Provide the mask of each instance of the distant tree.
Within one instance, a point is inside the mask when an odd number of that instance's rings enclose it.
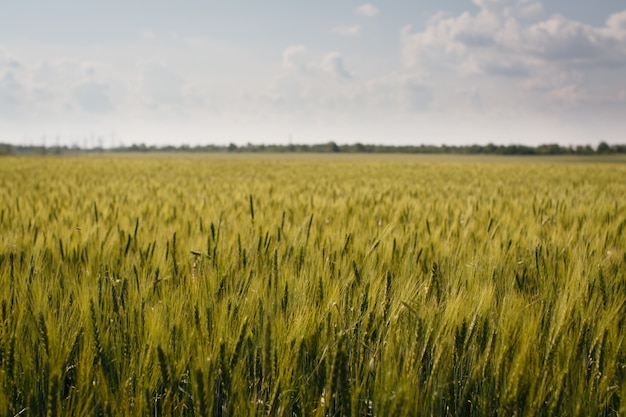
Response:
[[[332,141],[326,144],[326,150],[329,152],[339,152],[340,150],[339,146],[333,141]]]
[[[138,144],[133,144],[129,149],[130,151],[135,152],[146,152],[148,151],[148,147],[144,144],[146,143],[142,143]]]
[[[613,152],[622,154],[626,153],[626,145],[613,145],[611,148]]]
[[[0,156],[3,156],[10,155],[14,153],[13,147],[11,145],[7,144],[0,144]]]
[[[601,142],[600,142],[597,148],[597,153],[600,154],[604,154],[611,153],[611,149],[607,143],[603,141]]]
[[[367,150],[366,146],[361,143],[356,143],[354,146],[355,151],[360,153],[364,152],[368,151]]]
[[[593,148],[589,145],[581,146],[583,145],[577,145],[575,149],[575,153],[578,155],[589,155],[594,153],[594,152]]]
[[[544,155],[555,155],[562,154],[566,153],[566,148],[562,148],[557,144],[548,144],[544,145],[540,145],[540,146],[536,148],[537,154]]]
[[[497,146],[492,143],[488,143],[483,149],[483,152],[488,154],[492,154],[496,153],[497,149]]]

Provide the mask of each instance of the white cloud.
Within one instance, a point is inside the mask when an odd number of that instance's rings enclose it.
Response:
[[[324,125],[347,120],[358,121],[362,116],[367,105],[362,101],[365,96],[363,90],[367,80],[356,78],[346,65],[342,54],[336,51],[320,54],[300,45],[287,48],[283,53],[283,71],[272,79],[265,91],[261,93],[257,100],[253,99],[256,111],[265,120],[273,120],[278,123],[289,125],[295,123],[313,125],[317,124]]]
[[[537,18],[543,14],[543,6],[541,2],[532,0],[473,0],[473,3],[483,11],[491,14],[506,18],[511,17],[526,19]]]
[[[0,49],[0,120],[5,119],[9,120],[20,117],[20,113],[28,108],[28,98],[29,94],[28,81],[28,72],[23,63],[18,59]]]
[[[5,117],[9,115],[15,110],[23,104],[23,95],[24,87],[15,75],[11,71],[3,73],[5,74],[0,73],[0,109],[0,113],[4,113]]]
[[[522,30],[522,38],[525,52],[548,62],[559,63],[576,66],[596,67],[613,66],[626,66],[626,43],[615,26],[595,27],[571,20],[559,15],[556,15],[530,26]],[[612,23],[619,19],[612,16]],[[513,45],[503,45],[510,49]]]
[[[418,80],[406,79],[402,85],[402,102],[404,109],[410,112],[425,112],[429,110],[433,99],[433,94],[429,87]]]
[[[283,51],[282,58],[282,64],[284,68],[289,69],[293,69],[302,70],[306,69],[307,65],[305,61],[305,56],[307,51],[305,46],[301,45],[294,45],[288,47]]]
[[[343,26],[339,26],[332,29],[332,32],[338,34],[342,36],[351,37],[357,37],[361,34],[362,28],[358,25],[341,25]]]
[[[336,51],[325,54],[321,59],[313,57],[304,45],[295,45],[287,48],[283,51],[282,58],[282,66],[285,70],[307,76],[311,79],[319,78],[323,75],[329,75],[338,80],[351,78],[352,74],[345,66],[342,55]]]
[[[521,18],[537,18],[541,17],[544,13],[544,8],[542,3],[533,1],[529,1],[525,2],[520,2],[517,11],[517,15]]]
[[[151,62],[149,63],[144,63],[141,67],[139,90],[143,102],[149,107],[155,108],[162,107],[169,107],[183,104],[183,93],[184,81],[180,76],[161,63]]]
[[[86,81],[75,86],[72,93],[75,100],[82,110],[92,113],[109,113],[113,111],[113,107],[108,96],[108,85],[92,81]]]
[[[404,63],[407,70],[426,78],[439,97],[438,105],[443,108],[459,106],[460,101],[456,99],[468,85],[480,94],[483,111],[503,111],[508,108],[514,114],[520,107],[530,111],[534,109],[563,109],[564,103],[569,102],[570,107],[582,106],[597,101],[615,101],[618,93],[605,88],[603,78],[594,76],[597,71],[623,71],[626,66],[626,11],[610,16],[603,27],[592,26],[558,15],[542,17],[542,4],[527,0],[474,0],[480,10],[474,13],[465,12],[457,16],[439,15],[430,21],[423,31],[415,31],[406,26],[401,32]]]
[[[342,56],[337,52],[331,52],[324,57],[321,63],[321,68],[325,71],[331,74],[335,77],[339,79],[348,79],[352,77],[352,76],[346,69],[344,65]]]
[[[626,44],[623,39],[626,34],[626,12],[611,16],[604,27],[594,27],[557,15],[529,24],[523,21],[525,7],[529,7],[527,1],[476,0],[483,8],[476,14],[464,13],[457,17],[444,18],[430,24],[425,31],[416,33],[408,37],[414,42],[416,47],[443,47],[447,54],[451,52],[474,56],[481,55],[486,51],[496,53],[500,56],[532,58],[539,58],[549,62],[566,61],[570,64],[601,65],[619,62],[626,65]]]
[[[626,10],[622,11],[622,12],[611,15],[606,21],[606,31],[608,36],[612,36],[622,41],[626,40]]]
[[[380,10],[376,7],[373,5],[369,3],[357,7],[359,8],[356,9],[356,13],[365,16],[369,17],[373,17],[379,14]]]
[[[15,58],[10,55],[4,51],[0,49],[0,71],[5,70],[18,70],[23,67],[21,63]]]

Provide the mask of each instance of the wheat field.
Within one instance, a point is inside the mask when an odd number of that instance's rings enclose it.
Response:
[[[376,157],[205,157],[177,156],[5,157],[0,164],[0,416],[26,416],[614,416],[626,414],[626,164],[578,160]]]

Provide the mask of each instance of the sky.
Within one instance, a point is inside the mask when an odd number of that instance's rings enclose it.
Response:
[[[326,143],[418,144],[562,144],[626,143],[626,0],[471,0],[391,0],[370,2],[347,0],[286,1],[140,0],[0,0],[0,143],[39,145],[117,146],[134,144],[161,145]]]

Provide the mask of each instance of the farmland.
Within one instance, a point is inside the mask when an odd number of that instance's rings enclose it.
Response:
[[[5,157],[0,164],[0,415],[207,416],[363,416],[624,415],[626,404],[626,163],[585,160],[423,157],[207,157],[178,155],[164,156]]]

